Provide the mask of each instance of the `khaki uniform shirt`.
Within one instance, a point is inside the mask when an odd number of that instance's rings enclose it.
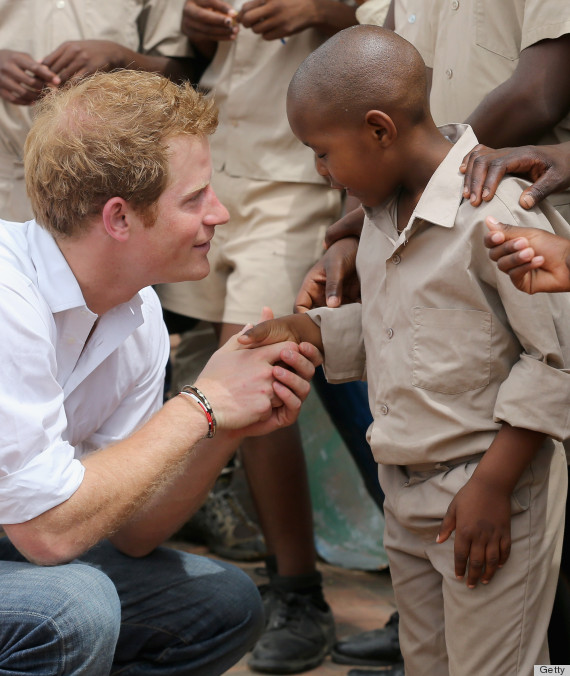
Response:
[[[570,331],[570,293],[528,295],[516,289],[509,279],[490,259],[483,243],[485,217],[491,214],[503,222],[552,230],[569,237],[570,227],[550,205],[527,212],[517,205],[523,181],[512,177],[502,181],[493,200],[475,209],[462,198],[463,177],[458,170],[461,159],[478,141],[468,125],[450,125],[440,130],[456,143],[434,173],[401,236],[397,234],[395,198],[367,213],[356,260],[363,301],[336,309],[317,309],[308,313],[322,328],[327,378],[335,382],[368,377],[370,404],[374,419],[367,436],[378,463],[406,465],[452,461],[482,453],[489,447],[503,421],[517,427],[541,431],[559,440],[570,433],[570,373],[566,370]]]
[[[399,34],[413,44],[415,44],[415,36],[419,29],[421,20],[425,18],[425,5],[428,0],[395,0],[394,11],[395,32]],[[356,13],[357,18],[360,24],[369,24],[383,26],[390,4],[390,0],[367,0],[357,8]]]
[[[424,11],[415,36],[403,35],[417,47],[427,64],[434,71],[430,98],[430,106],[433,118],[438,125],[465,121],[487,94],[511,77],[515,70],[522,50],[544,39],[556,39],[570,32],[570,3],[565,0],[423,0],[429,4],[429,9]],[[570,114],[541,143],[570,141]]]
[[[180,34],[180,25],[184,0],[4,0],[0,5],[0,44],[2,48],[25,52],[40,61],[65,41],[87,39],[109,40],[129,48],[136,52],[175,57],[186,56],[188,52],[188,41]],[[31,124],[33,107],[13,105],[0,98],[0,151],[21,160],[24,141]]]
[[[296,138],[290,129],[286,114],[286,96],[289,82],[302,61],[324,41],[324,36],[314,29],[308,29],[282,40],[266,41],[249,29],[241,27],[236,40],[232,42],[220,42],[213,61],[201,79],[200,86],[213,91],[219,110],[219,126],[210,143],[214,168],[233,176],[273,181],[319,183],[327,182],[316,172],[313,153]],[[239,12],[242,2],[237,0],[232,3]]]

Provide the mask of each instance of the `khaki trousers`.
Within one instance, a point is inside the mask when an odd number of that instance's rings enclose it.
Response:
[[[432,470],[414,471],[400,466],[379,466],[380,483],[386,495],[384,545],[388,555],[397,604],[400,614],[400,640],[407,676],[533,676],[533,664],[549,664],[549,658],[546,638],[557,582],[562,540],[567,482],[566,461],[560,444],[549,440],[523,475],[512,497],[511,553],[504,567],[497,572],[489,584],[470,589],[454,576],[453,537],[439,545],[434,541],[450,501],[471,476],[477,465],[476,459],[450,467],[434,466]]]

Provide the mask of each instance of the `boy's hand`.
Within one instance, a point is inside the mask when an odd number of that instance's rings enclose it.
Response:
[[[509,274],[512,282],[519,289],[529,294],[541,292],[562,292],[570,290],[570,241],[548,232],[538,229],[517,227],[500,223],[490,216],[485,220],[490,232],[485,237],[484,243],[490,250],[489,255],[492,260],[496,261],[500,270]]]
[[[47,86],[55,87],[60,84],[60,80],[56,73],[49,69],[46,65],[39,63],[27,53],[4,49],[0,49],[0,97],[11,103],[18,105],[30,105],[40,98],[43,88]]]
[[[323,350],[319,327],[308,317],[303,315],[289,315],[284,317],[261,322],[238,336],[238,342],[247,347],[255,347],[288,341],[292,341],[300,345],[307,342],[317,347],[322,354]]]
[[[239,28],[237,24],[237,13],[233,7],[222,0],[187,0],[184,7],[181,27],[184,34],[189,37],[191,41],[227,41],[236,39]]]
[[[120,45],[108,40],[75,40],[64,42],[42,60],[42,64],[58,75],[62,84],[72,78],[80,77],[100,71],[108,71],[123,65],[122,61],[125,49]]]
[[[324,306],[337,307],[343,303],[360,302],[360,285],[356,270],[355,262],[358,245],[358,239],[354,237],[347,237],[332,244],[321,258],[309,271],[305,277],[295,302],[295,312],[303,313],[311,309]]]
[[[455,573],[458,579],[463,579],[468,566],[467,584],[468,588],[474,588],[479,580],[485,585],[491,580],[497,569],[505,564],[509,556],[511,544],[511,511],[510,494],[506,494],[494,485],[473,476],[453,499],[442,522],[436,541],[441,543],[448,539],[454,530],[456,531],[454,547]]]
[[[318,14],[314,0],[251,0],[244,4],[238,18],[244,27],[252,29],[254,33],[261,34],[264,40],[273,40],[287,37],[308,28],[316,23]]]

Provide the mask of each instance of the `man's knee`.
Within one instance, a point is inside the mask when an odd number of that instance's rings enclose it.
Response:
[[[0,611],[0,668],[7,670],[12,666],[20,673],[35,673],[39,663],[56,674],[105,674],[105,663],[110,667],[119,632],[121,613],[116,589],[108,577],[96,569],[80,564],[71,564],[49,568],[16,563],[12,566],[4,561],[2,568],[2,588],[3,602]]]

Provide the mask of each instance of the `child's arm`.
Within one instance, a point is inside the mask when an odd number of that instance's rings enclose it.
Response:
[[[570,291],[570,241],[564,238],[540,229],[516,227],[499,223],[496,219],[489,217],[485,221],[490,231],[485,237],[485,245],[490,249],[489,254],[490,258],[498,263],[498,268],[509,275],[512,282],[518,289],[530,294],[541,292],[561,292]]]
[[[280,318],[262,322],[253,327],[239,336],[238,341],[243,345],[249,347],[256,347],[286,341],[292,341],[299,344],[304,342],[311,343],[323,354],[323,346],[320,327],[305,314],[284,316]]]
[[[510,529],[511,517],[511,495],[519,479],[538,451],[545,437],[543,433],[513,427],[505,422],[467,484],[460,490],[452,501],[443,520],[436,542],[441,543],[448,539],[452,532],[456,531],[454,551],[456,577],[463,579],[469,561],[467,583],[468,588],[474,588],[479,580],[485,585],[489,582],[498,568],[503,566],[509,556],[511,543]]]

